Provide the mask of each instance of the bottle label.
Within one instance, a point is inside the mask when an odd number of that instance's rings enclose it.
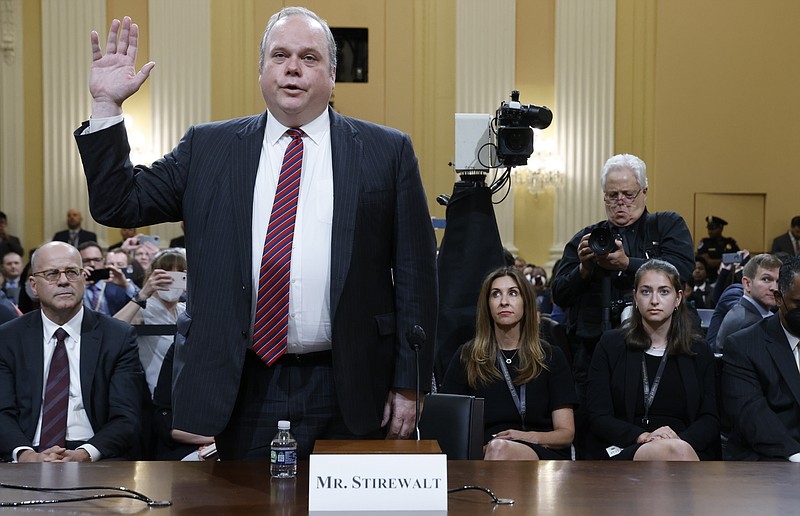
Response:
[[[296,450],[271,450],[271,464],[282,465],[295,465],[297,462],[296,454]]]

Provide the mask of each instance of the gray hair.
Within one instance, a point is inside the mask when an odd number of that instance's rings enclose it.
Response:
[[[332,33],[326,21],[310,10],[303,7],[286,7],[271,16],[267,24],[261,41],[260,50],[259,73],[263,70],[266,57],[266,43],[270,33],[279,20],[295,16],[304,16],[318,22],[325,32],[328,46],[329,68],[329,73],[332,79],[337,63],[337,52],[336,43]]]
[[[634,155],[630,154],[618,154],[608,159],[603,166],[601,176],[601,189],[605,191],[607,175],[609,172],[617,170],[630,170],[634,173],[638,185],[643,189],[648,187],[648,182],[646,174],[646,165],[641,159]]]

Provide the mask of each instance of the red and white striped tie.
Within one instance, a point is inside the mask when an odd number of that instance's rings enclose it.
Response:
[[[288,331],[290,277],[291,255],[302,166],[303,148],[302,131],[290,128],[287,132],[292,139],[285,152],[266,235],[260,270],[253,337],[253,349],[267,365],[271,365],[286,351]]]

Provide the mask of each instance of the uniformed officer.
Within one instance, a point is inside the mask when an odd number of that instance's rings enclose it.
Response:
[[[734,239],[722,235],[724,226],[729,223],[725,220],[715,216],[706,217],[708,237],[701,240],[697,247],[697,255],[704,258],[708,266],[708,271],[709,281],[716,281],[719,266],[721,262],[723,254],[738,252],[740,249]]]

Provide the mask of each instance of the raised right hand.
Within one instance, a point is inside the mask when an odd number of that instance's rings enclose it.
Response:
[[[92,63],[89,80],[89,88],[93,99],[92,116],[96,118],[114,116],[122,113],[122,103],[137,91],[148,77],[155,63],[151,61],[144,65],[137,74],[135,64],[138,45],[138,25],[131,22],[131,18],[126,16],[121,23],[116,18],[112,21],[109,31],[105,56],[100,49],[99,37],[96,31],[91,32],[92,56]]]

